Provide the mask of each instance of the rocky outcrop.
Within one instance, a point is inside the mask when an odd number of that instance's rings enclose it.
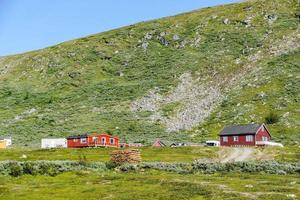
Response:
[[[271,50],[272,51],[266,52],[259,51],[254,54],[249,56],[246,63],[244,65],[239,71],[232,74],[227,74],[226,76],[214,77],[214,81],[205,82],[198,78],[193,78],[191,74],[187,72],[181,75],[179,79],[180,83],[169,93],[164,95],[160,94],[159,88],[155,88],[147,93],[148,94],[142,98],[135,101],[131,104],[131,108],[132,112],[149,111],[153,114],[148,118],[153,121],[159,121],[165,125],[168,132],[174,132],[182,130],[189,130],[206,119],[214,109],[221,101],[230,89],[240,83],[244,76],[257,68],[253,67],[266,56],[278,56],[292,50],[300,47],[300,36],[299,31],[296,31],[294,35],[287,37],[283,40],[272,45]],[[184,104],[184,107],[178,110],[175,116],[163,116],[160,110],[163,106],[175,102],[180,102]]]

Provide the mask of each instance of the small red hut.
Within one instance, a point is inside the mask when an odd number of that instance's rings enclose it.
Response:
[[[271,139],[271,135],[265,124],[249,124],[245,125],[233,125],[224,127],[224,129],[220,132],[219,137],[220,135],[220,145],[223,146],[263,146],[267,144]]]
[[[152,146],[153,147],[166,147],[167,145],[158,139],[157,139]]]
[[[94,133],[90,134],[86,134],[82,135],[72,136],[67,137],[67,147],[70,148],[76,148],[95,147],[112,147],[119,148],[119,139],[117,136],[113,136],[105,133],[100,134]]]

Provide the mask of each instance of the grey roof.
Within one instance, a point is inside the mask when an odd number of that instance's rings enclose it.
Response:
[[[224,127],[222,131],[221,131],[219,135],[221,136],[228,135],[240,135],[251,134],[255,134],[257,131],[262,125],[263,124],[249,124],[245,125],[232,125]]]
[[[88,134],[84,134],[82,135],[68,136],[67,139],[76,139],[85,138],[89,135]]]

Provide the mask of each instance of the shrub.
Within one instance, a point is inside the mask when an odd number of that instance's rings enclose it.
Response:
[[[19,176],[23,174],[36,175],[42,175],[55,176],[60,173],[62,172],[75,171],[85,170],[102,171],[106,170],[107,168],[104,163],[97,162],[93,163],[87,163],[84,165],[77,163],[79,162],[71,161],[27,161],[23,162],[11,161],[1,161],[0,164],[0,175],[4,175]]]
[[[149,162],[145,163],[141,163],[143,164],[139,167],[141,168],[146,169],[153,169],[167,171],[181,173],[186,173],[190,172],[191,168],[191,165],[188,163],[172,163],[154,162]]]
[[[268,116],[265,117],[265,123],[268,124],[274,124],[278,122],[279,121],[279,117],[276,113],[272,112],[270,112]]]
[[[300,165],[300,163],[279,163],[275,161],[263,161],[259,162],[255,161],[247,162],[241,162],[223,163],[201,160],[197,160],[192,163],[193,170],[192,168],[193,173],[194,172],[207,173],[224,172],[228,172],[232,171],[237,172],[243,172],[252,173],[263,172],[271,174],[290,174],[299,173]]]
[[[126,163],[126,164],[116,167],[116,171],[117,170],[124,172],[128,172],[137,171],[141,168],[140,167],[139,165]]]
[[[11,162],[10,162],[8,166],[10,171],[9,174],[10,175],[16,177],[21,176],[23,173],[23,169],[21,165],[20,164],[20,163],[13,161]]]
[[[32,162],[25,162],[23,165],[23,172],[24,174],[37,175],[38,173],[38,167]]]
[[[39,174],[46,175],[54,176],[58,174],[59,172],[59,171],[56,165],[54,164],[56,163],[48,162],[40,162],[38,166],[39,170]]]

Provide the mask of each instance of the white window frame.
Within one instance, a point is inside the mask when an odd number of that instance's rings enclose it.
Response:
[[[262,141],[268,141],[268,137],[264,136],[262,136]]]
[[[115,143],[115,139],[114,138],[110,138],[110,144],[114,144]]]
[[[246,135],[246,142],[253,142],[254,138],[253,135]]]
[[[92,141],[95,143],[96,142],[98,142],[98,138],[96,137],[92,137]]]
[[[228,136],[223,136],[222,138],[223,142],[228,142]]]
[[[86,144],[87,142],[87,138],[80,138],[80,143],[82,144]]]
[[[74,140],[73,138],[73,142],[77,142],[77,141],[76,137]]]
[[[239,136],[233,136],[233,140],[234,142],[238,142],[239,140]]]
[[[104,144],[106,144],[106,138],[104,137],[101,138],[101,143]]]

